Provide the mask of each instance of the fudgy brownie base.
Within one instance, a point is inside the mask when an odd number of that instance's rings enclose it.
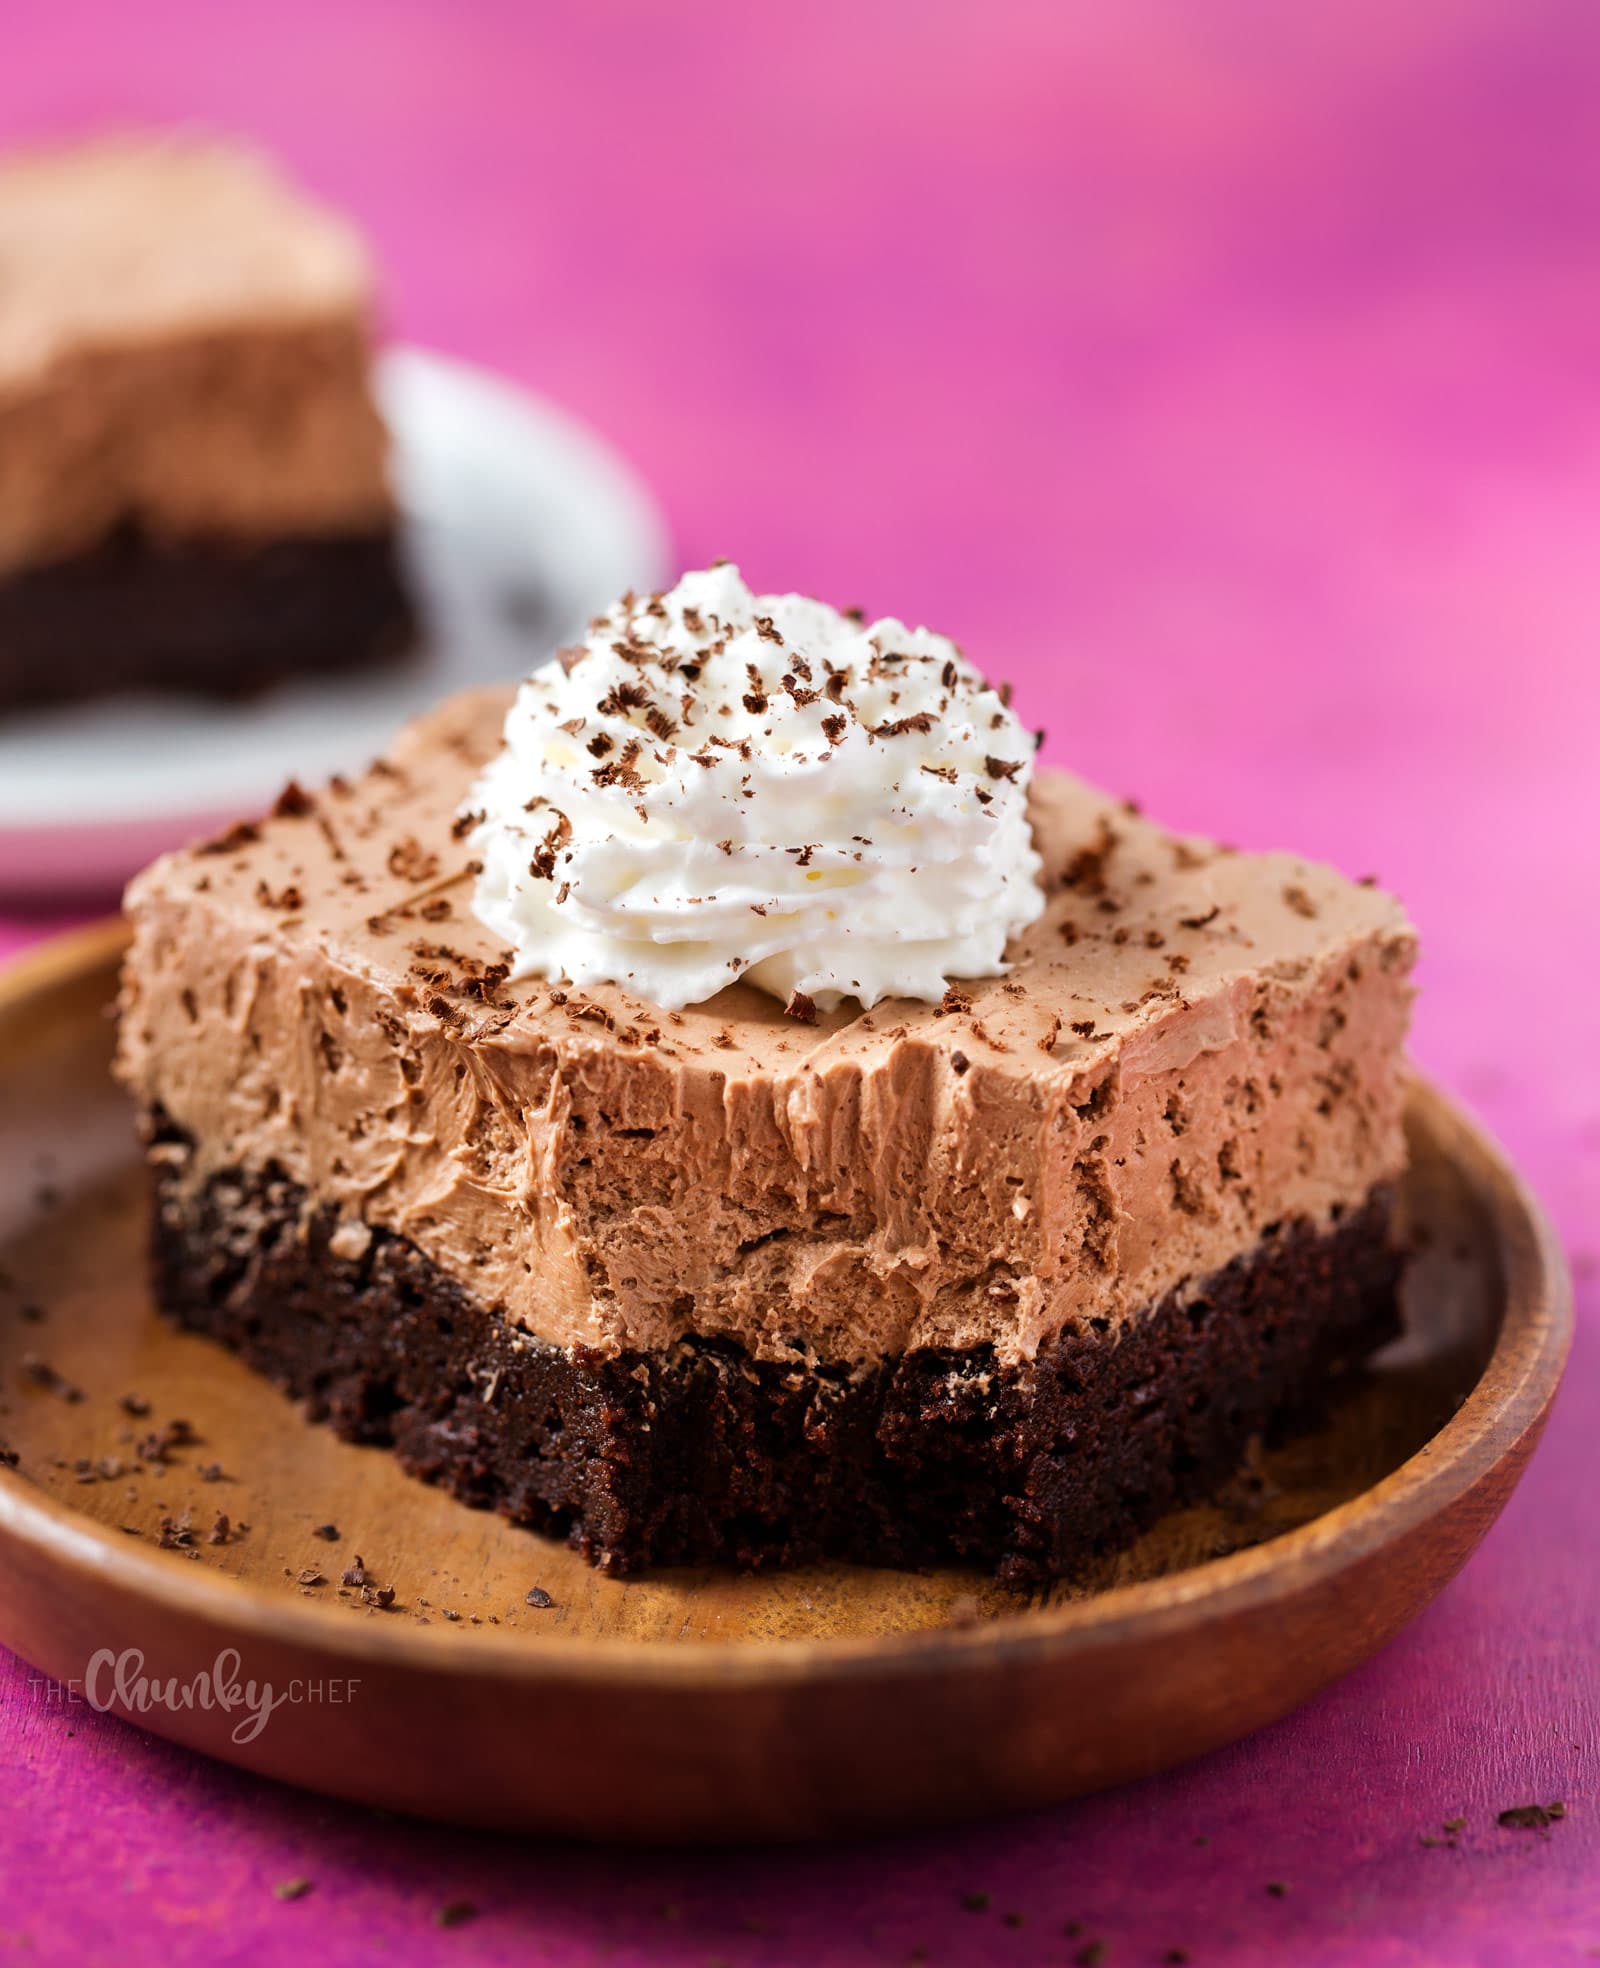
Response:
[[[391,533],[281,540],[259,545],[161,544],[126,528],[85,554],[0,578],[0,712],[127,691],[173,690],[213,697],[248,697],[290,676],[343,672],[402,655],[415,639],[415,625]]]
[[[608,1573],[674,1564],[792,1565],[829,1555],[877,1565],[980,1564],[1017,1589],[1063,1575],[1091,1553],[1126,1543],[1173,1505],[1200,1497],[1235,1468],[1253,1434],[1314,1416],[1339,1378],[1397,1330],[1398,1258],[1382,1191],[1324,1232],[1286,1223],[1188,1300],[1171,1295],[1123,1332],[1068,1329],[1027,1365],[998,1367],[991,1349],[922,1351],[862,1370],[754,1361],[728,1342],[690,1339],[666,1354],[565,1353],[508,1327],[400,1238],[378,1231],[359,1261],[329,1247],[336,1222],[279,1173],[235,1173],[213,1179],[195,1206],[158,1174],[153,1255],[157,1301],[182,1325],[218,1338],[350,1440],[391,1445],[406,1469],[473,1503],[568,1540]]]

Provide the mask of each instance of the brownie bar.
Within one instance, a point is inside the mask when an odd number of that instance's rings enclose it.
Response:
[[[351,1441],[391,1445],[405,1468],[469,1502],[570,1541],[611,1574],[670,1564],[792,1565],[831,1556],[877,1565],[981,1564],[1017,1590],[1063,1575],[1091,1553],[1125,1544],[1171,1507],[1201,1497],[1236,1466],[1252,1435],[1314,1418],[1337,1381],[1398,1329],[1399,1260],[1385,1187],[1320,1232],[1302,1220],[1273,1227],[1254,1252],[1214,1274],[1200,1295],[1171,1294],[1114,1333],[1101,1320],[1067,1328],[1032,1361],[1001,1367],[990,1348],[925,1350],[863,1369],[753,1360],[732,1341],[686,1340],[666,1353],[563,1351],[533,1340],[467,1294],[402,1237],[378,1230],[359,1259],[339,1253],[335,1216],[279,1171],[218,1174],[189,1202],[163,1169],[155,1201],[154,1271],[157,1302],[182,1325],[217,1337]],[[180,1158],[188,1143],[158,1128]]]
[[[339,673],[396,657],[412,643],[416,631],[391,532],[277,540],[263,544],[164,544],[126,527],[88,552],[0,579],[0,712],[133,690],[175,689],[220,698],[252,695],[292,675]]]

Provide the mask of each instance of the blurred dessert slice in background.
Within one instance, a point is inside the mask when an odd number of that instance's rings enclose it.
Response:
[[[401,655],[413,638],[413,619],[398,562],[384,433],[369,382],[373,280],[364,246],[346,223],[300,195],[254,152],[201,137],[114,137],[20,155],[0,164],[0,713],[136,688],[244,695],[291,675],[340,671]]]

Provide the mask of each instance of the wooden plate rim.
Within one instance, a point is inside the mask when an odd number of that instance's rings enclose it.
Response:
[[[1541,1423],[1560,1381],[1572,1335],[1572,1295],[1562,1249],[1541,1207],[1496,1142],[1422,1075],[1413,1074],[1412,1103],[1464,1164],[1472,1189],[1487,1205],[1504,1273],[1507,1310],[1494,1351],[1472,1392],[1433,1438],[1374,1487],[1295,1530],[1181,1572],[1108,1589],[1090,1598],[987,1622],[889,1635],[737,1643],[697,1640],[670,1645],[617,1638],[530,1642],[525,1634],[476,1633],[470,1646],[407,1626],[343,1620],[330,1608],[274,1596],[258,1587],[170,1566],[91,1527],[68,1506],[30,1492],[25,1478],[0,1470],[0,1534],[32,1547],[47,1569],[95,1572],[106,1584],[243,1637],[268,1637],[326,1655],[474,1678],[695,1688],[734,1683],[776,1686],[869,1674],[902,1676],[1089,1652],[1168,1634],[1302,1593],[1452,1506],[1517,1449]],[[125,923],[112,918],[54,937],[0,968],[0,1015],[9,1015],[29,999],[115,963],[127,941]]]

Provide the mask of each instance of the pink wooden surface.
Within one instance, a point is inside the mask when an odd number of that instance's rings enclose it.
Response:
[[[753,578],[928,619],[1016,684],[1049,750],[1177,822],[1378,871],[1408,899],[1428,943],[1416,1050],[1504,1136],[1555,1210],[1579,1272],[1580,1334],[1568,1387],[1527,1485],[1458,1584],[1384,1656],[1287,1723],[1181,1774],[1032,1821],[848,1852],[698,1859],[571,1854],[385,1821],[246,1780],[45,1697],[16,1662],[0,1666],[0,1959],[144,1962],[356,1961],[786,1963],[1065,1961],[1098,1937],[1108,1964],[1154,1962],[1181,1946],[1195,1963],[1547,1963],[1600,1950],[1597,1754],[1600,1092],[1593,1003],[1600,966],[1600,592],[1594,534],[1600,507],[1600,186],[1593,116],[1600,15],[1584,0],[1348,0],[1336,9],[1133,0],[1126,4],[706,6],[461,4],[13,4],[0,57],[0,138],[103,120],[201,118],[260,136],[369,225],[387,265],[398,332],[505,369],[572,405],[628,450],[662,490],[685,563],[730,553]],[[1571,1811],[1548,1839],[1495,1827],[1503,1806],[1562,1797]],[[1457,1851],[1418,1844],[1458,1811],[1470,1820]],[[460,1899],[479,1915],[445,1934],[436,1910]],[[314,1893],[282,1904],[272,1884],[303,1874]],[[43,926],[0,919],[0,951]]]

